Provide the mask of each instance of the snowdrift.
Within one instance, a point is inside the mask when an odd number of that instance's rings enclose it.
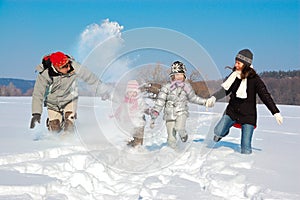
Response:
[[[137,148],[130,148],[126,146],[126,142],[130,135],[121,131],[114,120],[110,118],[111,112],[111,103],[101,101],[86,97],[80,97],[77,124],[77,133],[72,136],[61,137],[48,134],[45,125],[46,112],[44,112],[42,124],[34,130],[29,130],[31,102],[31,97],[0,97],[1,116],[0,127],[0,199],[135,199],[300,199],[299,184],[300,177],[299,162],[295,154],[299,152],[300,134],[299,118],[300,106],[278,106],[285,119],[283,126],[278,126],[269,111],[262,105],[258,105],[258,127],[255,131],[253,139],[253,155],[243,155],[239,153],[240,133],[238,129],[232,128],[231,133],[219,143],[212,142],[212,128],[224,110],[225,104],[219,103],[212,109],[206,111],[204,107],[190,105],[190,116],[187,123],[187,127],[190,137],[186,145],[178,142],[178,146],[175,150],[166,146],[166,135],[163,122],[158,122],[154,131],[147,126],[145,136],[145,146]]]

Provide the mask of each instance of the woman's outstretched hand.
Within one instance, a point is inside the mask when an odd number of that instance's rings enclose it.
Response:
[[[281,125],[283,122],[283,118],[281,114],[279,113],[275,113],[274,116],[278,124]]]

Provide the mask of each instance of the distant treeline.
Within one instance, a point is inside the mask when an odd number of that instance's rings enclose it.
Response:
[[[261,77],[270,93],[276,104],[296,105],[300,105],[300,70],[294,70],[292,71],[268,71],[260,73],[259,76]],[[204,97],[208,97],[213,93],[220,89],[221,80],[216,81],[210,81],[202,82],[204,81],[194,82],[191,83],[196,93],[200,96]],[[262,103],[258,97],[258,103]],[[228,100],[224,98],[225,101]]]
[[[0,78],[0,96],[31,96],[32,94],[33,89],[35,81],[31,80],[16,79],[8,78]]]
[[[277,104],[296,105],[300,105],[300,70],[295,70],[291,71],[266,71],[259,74],[265,83],[270,93],[274,100]],[[0,78],[0,96],[31,96],[33,91],[34,81],[28,80]],[[192,86],[197,94],[202,97],[206,98],[219,89],[222,82],[222,80],[202,81],[197,81],[193,80],[195,81],[190,81]],[[81,95],[89,96],[91,93],[86,92],[89,91],[82,85],[79,89]],[[258,103],[262,103],[261,102],[258,97]]]
[[[261,78],[275,78],[279,79],[281,78],[285,78],[300,77],[300,70],[293,70],[291,71],[269,71],[263,72],[259,74]]]

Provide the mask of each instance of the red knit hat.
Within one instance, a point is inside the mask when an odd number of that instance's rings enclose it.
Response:
[[[59,68],[63,66],[69,62],[69,60],[68,55],[67,57],[64,53],[60,52],[54,52],[56,53],[52,53],[50,56],[50,60],[52,64],[55,68]]]

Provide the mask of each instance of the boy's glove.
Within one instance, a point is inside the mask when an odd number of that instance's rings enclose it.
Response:
[[[150,115],[152,120],[154,120],[158,117],[159,113],[157,111],[153,110],[151,110]]]
[[[34,113],[33,115],[32,113],[32,119],[31,120],[30,127],[31,129],[35,127],[35,123],[37,122],[40,123],[41,116],[42,115],[38,113]]]
[[[283,118],[280,113],[275,113],[274,116],[278,124],[281,125],[283,122]]]
[[[144,113],[151,116],[151,112],[152,112],[151,108],[148,108],[144,110]]]
[[[205,106],[208,107],[213,107],[216,101],[216,98],[213,96],[212,96],[206,100]]]

